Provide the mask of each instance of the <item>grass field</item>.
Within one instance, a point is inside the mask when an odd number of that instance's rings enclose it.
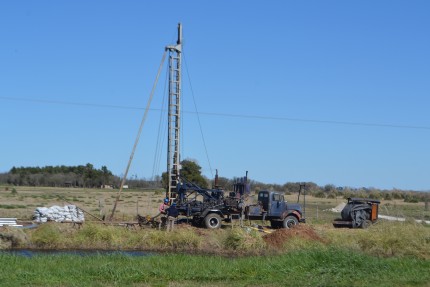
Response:
[[[106,216],[110,215],[118,190],[100,189],[32,187],[15,187],[16,193],[11,193],[11,187],[0,186],[0,217],[14,217],[25,220],[30,220],[36,207],[46,207],[56,205],[63,206],[70,202],[98,217]],[[126,221],[135,220],[136,214],[147,215],[153,216],[157,214],[157,207],[161,202],[165,192],[161,190],[156,191],[152,190],[124,190],[123,192],[114,217],[118,220]],[[392,216],[419,219],[430,220],[430,210],[425,210],[423,202],[417,203],[407,203],[400,200],[382,200],[380,207],[380,214]],[[309,223],[329,223],[335,218],[340,215],[326,210],[336,206],[345,200],[339,197],[334,199],[324,199],[307,196],[306,201],[306,216]],[[297,195],[286,195],[286,199],[290,202],[297,202]],[[86,220],[93,220],[91,216],[86,216]],[[301,197],[299,202],[303,203],[303,197]],[[250,202],[255,201],[255,198],[251,198]]]
[[[71,224],[45,223],[34,229],[0,228],[0,249],[13,248],[64,249],[144,250],[156,252],[156,256],[134,257],[115,255],[83,256],[57,255],[28,258],[0,253],[0,285],[9,286],[369,286],[430,286],[430,226],[416,223],[411,219],[429,219],[429,211],[424,210],[424,204],[395,201],[383,201],[380,210],[383,214],[410,218],[405,222],[389,222],[381,221],[367,229],[334,229],[330,222],[340,215],[327,210],[338,205],[343,199],[324,199],[307,197],[306,215],[307,223],[291,230],[281,229],[268,234],[259,232],[246,222],[244,228],[228,224],[217,230],[210,230],[181,225],[172,233],[153,229],[133,229],[97,223],[95,219],[87,215],[85,224],[79,228]],[[92,190],[69,188],[44,188],[18,187],[15,194],[0,186],[0,217],[15,217],[30,221],[35,208],[39,206],[65,205],[71,203],[97,216],[109,215],[116,196],[115,190]],[[153,215],[157,214],[157,208],[163,197],[163,191],[145,190],[125,190],[114,218],[118,221],[135,221],[136,213]],[[287,201],[297,202],[297,195],[288,195]]]
[[[277,256],[229,258],[214,256],[202,256],[181,254],[140,257],[134,257],[114,255],[106,256],[86,256],[58,255],[27,258],[0,254],[0,282],[6,286],[192,286],[391,286],[429,286],[430,278],[430,261],[407,258],[378,258],[354,252],[334,249],[317,249],[297,251]]]
[[[71,203],[98,217],[106,216],[110,215],[118,191],[110,189],[86,189],[80,188],[20,187],[16,187],[16,193],[12,193],[9,186],[8,188],[0,186],[0,217],[13,217],[25,220],[31,220],[34,210],[38,207],[49,207],[55,205],[63,206]],[[137,213],[143,214],[156,215],[158,206],[161,202],[164,192],[151,190],[124,190],[123,192],[115,214],[115,219],[125,221],[134,220]],[[90,216],[86,215],[86,220],[95,220]]]

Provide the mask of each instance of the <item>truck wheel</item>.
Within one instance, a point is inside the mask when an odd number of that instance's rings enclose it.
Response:
[[[221,227],[221,218],[218,214],[214,213],[210,213],[205,217],[204,221],[206,228],[211,229],[216,229]]]
[[[296,217],[291,215],[285,218],[283,222],[283,226],[284,228],[288,228],[288,229],[292,227],[297,225],[298,223],[298,221]]]

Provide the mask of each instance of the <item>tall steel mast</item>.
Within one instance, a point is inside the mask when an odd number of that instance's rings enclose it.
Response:
[[[172,200],[176,198],[176,188],[179,182],[180,168],[180,116],[181,108],[180,110],[181,102],[181,63],[182,41],[182,27],[180,22],[178,25],[178,39],[176,45],[168,46],[164,49],[169,52],[169,91],[168,114],[168,139],[167,162],[168,184],[166,193],[166,197]]]

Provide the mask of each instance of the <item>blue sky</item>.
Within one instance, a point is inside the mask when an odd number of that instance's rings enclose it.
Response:
[[[91,163],[99,168],[104,164],[117,175],[124,173],[165,46],[176,42],[177,22],[183,23],[184,46],[182,158],[197,159],[205,175],[211,178],[216,168],[223,177],[242,176],[247,169],[251,179],[268,183],[310,181],[323,185],[430,190],[430,114],[430,22],[428,1],[245,1],[150,1],[0,1],[0,172],[6,172],[13,166],[76,165]],[[154,163],[167,68],[165,64],[129,175],[146,178],[164,171],[166,164],[166,140],[159,140],[162,153]]]

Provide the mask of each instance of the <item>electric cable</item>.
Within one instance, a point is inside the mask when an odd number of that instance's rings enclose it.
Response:
[[[192,87],[190,75],[188,70],[188,66],[186,60],[185,53],[182,54],[184,54],[184,58],[185,66],[188,78],[190,88],[192,96],[195,109],[195,112],[197,116],[199,127],[206,155],[206,156],[209,166],[210,171],[212,178],[214,177],[212,168],[210,160],[204,135],[200,119],[199,112],[198,112],[195,98],[194,93],[193,87]]]
[[[152,89],[150,94],[144,114],[142,118],[138,133],[135,142],[129,159],[128,164],[125,171],[124,176],[121,182],[120,188],[116,197],[112,211],[108,221],[112,221],[114,216],[118,201],[120,200],[121,193],[123,189],[131,163],[133,159],[136,148],[138,144],[145,120],[146,120],[150,105],[152,101],[154,94],[162,68],[167,52],[166,54],[166,50],[163,54],[160,66]]]
[[[310,123],[342,125],[357,126],[376,127],[387,128],[410,129],[430,130],[430,126],[418,126],[412,125],[390,124],[376,123],[354,122],[344,121],[322,120],[317,119],[295,118],[258,115],[235,114],[215,112],[197,112],[200,115],[220,117],[241,118],[246,119],[272,120],[281,121],[286,121]],[[128,110],[144,110],[145,108],[141,107],[123,106],[117,105],[99,104],[89,103],[73,102],[52,100],[36,99],[13,97],[8,97],[0,96],[1,100],[28,102],[33,102],[43,104],[55,104],[73,106],[83,106],[101,108],[121,109]],[[150,108],[149,111],[163,111],[161,108]],[[188,114],[197,114],[196,112],[183,110],[183,113]]]
[[[167,104],[166,103],[167,86],[168,80],[167,82],[168,76],[168,69],[166,69],[166,73],[164,87],[162,102],[162,109],[161,108],[159,123],[157,136],[156,147],[154,155],[154,157],[152,179],[153,181],[155,178],[155,174],[159,174],[159,169],[161,160],[162,148],[164,144],[164,137],[162,137],[162,135],[161,131],[164,131],[165,125],[165,109],[163,109]],[[159,143],[162,142],[161,144]]]

